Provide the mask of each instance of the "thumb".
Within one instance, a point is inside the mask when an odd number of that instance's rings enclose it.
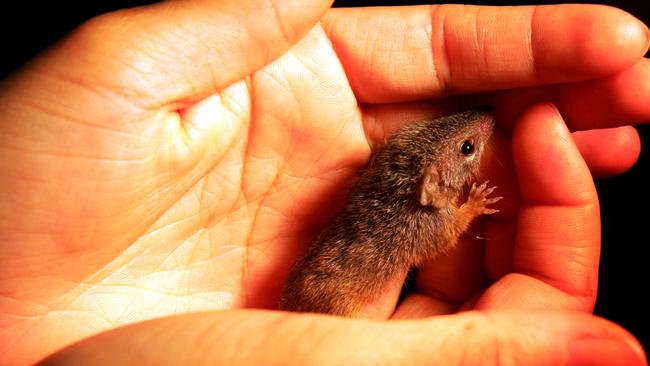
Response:
[[[52,79],[66,81],[74,85],[91,86],[92,91],[100,95],[117,93],[141,107],[155,108],[167,106],[178,109],[219,91],[266,65],[283,54],[312,28],[331,4],[333,0],[220,0],[199,0],[166,2],[104,14],[85,23],[64,40],[51,49],[28,69],[36,69],[35,76],[43,74],[51,75]]]
[[[262,311],[230,311],[188,314],[136,324],[104,333],[71,346],[45,360],[42,364],[143,364],[169,365],[176,364],[301,365],[321,364],[384,365],[439,364],[443,365],[540,364],[645,365],[643,350],[631,335],[613,323],[583,313],[523,311],[470,312],[415,321],[376,322],[307,314],[302,315]]]

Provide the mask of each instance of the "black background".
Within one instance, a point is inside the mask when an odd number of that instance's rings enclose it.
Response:
[[[595,313],[622,325],[640,339],[646,350],[650,350],[650,322],[644,313],[650,309],[650,300],[644,298],[649,289],[650,268],[648,264],[650,225],[648,212],[650,207],[649,195],[647,189],[650,185],[644,174],[649,172],[650,154],[645,147],[650,140],[650,124],[636,127],[640,132],[643,146],[641,156],[636,166],[630,171],[622,176],[599,180],[597,186],[601,203],[603,237],[599,292]],[[5,4],[0,6],[0,79],[5,76],[77,25],[95,15],[119,8],[146,4],[154,1],[122,0],[87,0],[83,2],[55,2],[23,1],[10,7]],[[594,1],[598,3],[611,4],[624,9],[650,24],[650,10],[643,5],[644,1]],[[337,0],[335,6],[383,5],[396,4],[421,4],[423,1],[381,1]],[[472,2],[476,4],[495,5],[543,4],[558,3],[550,1],[524,2],[503,1],[499,2]]]

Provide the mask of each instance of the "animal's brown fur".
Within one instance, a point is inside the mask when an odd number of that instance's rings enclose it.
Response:
[[[478,187],[473,185],[465,203],[458,205],[464,189],[478,170],[479,162],[494,125],[491,115],[483,111],[470,111],[454,115],[407,125],[390,138],[364,170],[351,191],[345,206],[298,261],[288,276],[280,303],[280,309],[305,312],[317,312],[348,316],[358,315],[365,305],[377,298],[388,282],[405,273],[411,268],[454,246],[460,236],[476,216],[497,212],[485,207],[501,198],[487,198],[493,190],[484,184]],[[461,147],[465,141],[472,141],[475,151],[470,155],[463,154]]]

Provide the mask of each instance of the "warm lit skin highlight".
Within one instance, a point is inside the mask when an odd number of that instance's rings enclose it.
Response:
[[[170,2],[113,13],[91,20],[0,84],[0,365],[21,365],[33,362],[84,338],[98,335],[57,354],[51,361],[78,363],[139,364],[145,359],[157,364],[269,364],[304,364],[317,363],[448,364],[504,361],[559,363],[587,359],[603,363],[624,358],[640,361],[641,350],[634,338],[616,325],[589,315],[595,303],[600,244],[598,203],[590,171],[600,176],[623,172],[633,164],[639,152],[638,135],[627,124],[650,120],[650,62],[642,58],[648,44],[648,30],[629,14],[603,6],[487,7],[436,6],[328,10],[329,1],[199,1]],[[378,318],[430,318],[395,322],[358,320],[242,308],[275,308],[286,273],[298,255],[340,205],[344,191],[377,144],[404,122],[447,114],[464,103],[493,104],[499,117],[494,148],[487,156],[481,175],[499,187],[499,212],[472,231],[488,241],[462,240],[457,250],[422,267],[415,293],[395,309],[397,292],[391,291],[370,314]],[[569,129],[602,128],[572,136]]]

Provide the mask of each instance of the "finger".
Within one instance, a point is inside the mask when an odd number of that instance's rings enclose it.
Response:
[[[631,168],[641,152],[638,132],[632,127],[627,126],[618,128],[572,132],[572,137],[590,170],[591,174],[597,177],[605,177],[619,174]],[[503,208],[506,215],[500,215],[500,219],[491,218],[487,221],[485,235],[486,241],[485,256],[486,270],[489,280],[494,282],[513,271],[513,252],[515,245],[515,238],[516,228],[513,220],[518,210],[519,201],[511,199],[519,194],[510,186],[504,196],[513,201]],[[516,180],[511,169],[504,169],[504,164],[497,164],[493,161],[488,161],[483,166],[489,171],[496,171],[493,175],[506,182]],[[502,153],[499,162],[510,162],[511,157]],[[498,143],[501,149],[505,142]]]
[[[604,79],[579,83],[572,85],[560,90],[558,101],[561,105],[563,110],[567,110],[572,122],[571,127],[579,130],[618,126],[626,124],[635,124],[650,121],[650,107],[647,102],[650,91],[650,59],[642,59],[632,67],[619,73]],[[597,108],[596,105],[604,105],[609,108]]]
[[[590,5],[523,6],[519,7],[489,7],[454,5],[435,5],[401,8],[377,8],[335,9],[327,13],[322,22],[343,64],[351,84],[359,100],[364,103],[388,102],[423,99],[456,94],[597,78],[622,70],[638,61],[646,51],[649,41],[647,28],[639,21],[623,11],[609,7]]]
[[[266,65],[281,55],[310,30],[330,5],[332,0],[291,1],[257,0],[244,2],[236,0],[214,1],[203,0],[167,2],[105,14],[86,23],[53,49],[40,63],[31,67],[46,68],[58,79],[70,81],[73,86],[87,86],[101,95],[116,93],[140,106],[152,108],[167,106],[178,109],[219,91]]]
[[[472,312],[417,321],[374,322],[313,315],[290,315],[274,312],[250,311],[190,314],[151,321],[117,329],[82,341],[46,359],[41,365],[58,364],[128,365],[146,363],[160,365],[194,364],[281,365],[347,364],[358,365],[372,364],[393,365],[416,364],[500,364],[514,360],[519,364],[581,364],[608,365],[613,364],[644,365],[644,355],[639,343],[627,332],[614,324],[590,315],[560,312],[506,311],[484,313]]]
[[[623,173],[632,167],[640,154],[640,142],[638,133],[635,128],[627,126],[617,128],[572,132],[572,137],[577,147],[590,170],[592,175],[599,178],[611,176]],[[514,218],[519,205],[514,199],[514,204],[507,205],[505,210],[510,215],[505,215],[509,220],[490,220],[485,232],[486,242],[486,270],[491,281],[495,281],[513,271],[512,256],[515,238],[515,225],[509,218]],[[509,180],[512,175],[512,171],[504,168],[503,164],[495,165],[493,161],[487,163],[486,169],[491,171],[501,169],[495,174],[498,179]],[[502,154],[498,162],[510,162],[510,157]],[[518,194],[510,189],[508,196],[517,196]],[[499,145],[506,144],[502,141]]]
[[[470,103],[479,105],[486,104],[495,106],[496,118],[502,127],[512,129],[519,116],[531,105],[549,101],[556,105],[561,112],[571,130],[581,130],[622,126],[628,124],[635,124],[650,121],[650,105],[646,102],[650,97],[650,59],[644,58],[630,68],[610,76],[600,79],[569,84],[509,90],[483,94],[470,98]]]
[[[552,105],[544,104],[532,108],[524,114],[516,127],[513,138],[513,155],[518,177],[522,201],[517,220],[513,261],[513,268],[516,273],[505,277],[489,288],[477,304],[479,308],[499,306],[533,307],[548,306],[581,310],[592,310],[597,289],[598,264],[600,251],[600,226],[598,200],[593,182],[586,165],[556,109]]]
[[[639,135],[636,129],[630,126],[622,126],[624,127],[595,130],[572,132],[573,139],[582,156],[590,170],[592,175],[596,177],[607,177],[621,174],[630,169],[636,162],[640,154],[641,146]]]

